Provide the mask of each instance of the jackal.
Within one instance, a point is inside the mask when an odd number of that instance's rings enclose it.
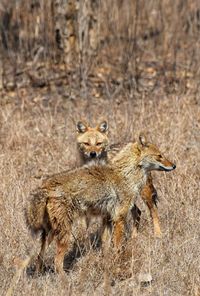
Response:
[[[94,215],[102,217],[105,228],[108,222],[112,224],[112,235],[115,248],[119,248],[124,238],[128,215],[137,195],[139,194],[146,183],[148,172],[153,170],[164,171],[172,171],[176,166],[164,157],[155,145],[146,142],[145,137],[140,136],[138,142],[129,144],[122,149],[112,161],[112,164],[98,165],[88,165],[69,171],[54,175],[43,181],[42,186],[32,193],[26,211],[26,218],[27,224],[34,234],[41,230],[41,249],[38,257],[37,266],[37,271],[41,268],[46,247],[55,238],[57,246],[55,261],[55,267],[57,272],[62,272],[64,256],[68,249],[72,226],[74,222],[82,216]]]
[[[110,146],[109,142],[108,133],[108,124],[106,120],[99,123],[96,127],[92,127],[85,121],[78,121],[76,126],[77,136],[77,145],[81,162],[81,164],[102,164],[108,163],[113,156],[116,155],[116,151],[119,152],[119,148],[115,145]],[[140,220],[141,212],[139,208],[134,204],[131,211],[133,219],[135,230],[136,235]],[[85,223],[87,229],[90,223],[90,219],[88,216]],[[101,236],[103,229],[99,229],[99,236]]]
[[[107,153],[109,145],[109,142],[107,134],[108,130],[108,125],[107,121],[102,121],[100,124],[93,128],[84,121],[79,121],[76,126],[77,132],[77,144],[82,165],[83,164],[93,161],[107,162]]]
[[[146,183],[142,189],[140,194],[142,199],[147,206],[148,208],[153,222],[154,232],[155,237],[161,237],[162,233],[160,227],[158,212],[157,205],[158,200],[157,191],[153,184],[153,181],[152,176],[150,171],[147,175],[147,179]],[[140,209],[139,209],[135,203],[131,210],[133,218],[134,219],[136,228],[135,227],[134,235],[138,234],[137,233],[137,230],[139,226],[141,213]],[[112,158],[113,160],[115,156],[124,146],[124,144],[120,143],[115,143],[110,146],[111,154],[109,151],[108,154],[108,160],[112,162]],[[128,144],[127,142],[126,145]]]
[[[79,121],[76,128],[77,130],[77,144],[81,161],[82,164],[94,162],[99,163],[99,164],[111,161],[116,154],[123,146],[121,143],[109,145],[108,130],[108,123],[104,119],[100,124],[93,128],[85,121]],[[141,192],[141,196],[143,200],[148,207],[153,221],[154,233],[156,237],[161,237],[161,231],[159,221],[157,206],[157,202],[158,198],[157,196],[157,192],[153,184],[151,173],[149,172],[146,184]],[[134,204],[131,211],[134,222],[134,229],[133,234],[136,235],[139,226],[141,213],[140,209]],[[86,226],[88,226],[90,221],[88,220],[84,222],[86,222]]]

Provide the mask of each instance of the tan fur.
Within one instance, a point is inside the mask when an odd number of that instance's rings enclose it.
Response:
[[[120,143],[111,145],[109,145],[109,141],[107,133],[108,129],[108,125],[106,121],[102,122],[93,129],[86,121],[79,121],[77,124],[77,144],[81,161],[81,164],[90,163],[94,162],[99,164],[111,161],[116,154],[124,145]],[[161,237],[161,232],[159,220],[157,207],[157,203],[156,203],[158,199],[156,190],[153,184],[151,173],[149,172],[147,179],[147,182],[141,192],[141,197],[148,207],[153,221],[154,231],[155,237]],[[139,225],[141,213],[140,209],[134,204],[131,211],[134,223],[133,235],[136,236]],[[91,159],[90,155],[91,150],[96,152],[96,157],[92,158]],[[86,226],[88,226],[91,220],[87,218],[85,222]],[[101,143],[101,145],[97,145],[97,143]],[[102,232],[102,228],[100,234],[100,236]]]
[[[140,143],[129,144],[112,160],[112,164],[99,166],[95,165],[86,166],[73,170],[54,175],[43,182],[41,187],[31,195],[26,211],[27,223],[33,233],[42,230],[42,243],[37,265],[39,270],[42,264],[46,246],[55,238],[57,245],[57,249],[55,259],[55,267],[58,272],[63,272],[62,266],[64,255],[68,250],[73,222],[82,216],[94,215],[101,216],[105,223],[112,223],[113,229],[113,241],[116,248],[121,246],[124,236],[129,214],[136,197],[140,192],[146,182],[148,172],[152,170],[172,170],[176,167],[162,156],[160,158],[160,153],[156,146],[149,144]]]
[[[141,197],[142,199],[148,207],[153,222],[154,232],[155,237],[161,237],[162,234],[160,226],[158,213],[157,204],[158,198],[156,188],[154,187],[151,172],[148,172],[147,179],[147,181],[143,188],[141,192]],[[112,161],[112,160],[116,155],[124,146],[124,144],[120,143],[116,143],[118,144],[112,144],[108,152],[108,161]],[[134,205],[132,209],[132,215],[135,222],[134,224],[136,228],[133,231],[135,237],[137,234],[137,229],[139,225],[141,212],[139,208],[135,205]]]
[[[162,234],[160,226],[159,218],[158,214],[157,203],[158,199],[157,192],[153,184],[153,181],[152,176],[150,170],[147,174],[147,180],[140,193],[141,197],[148,207],[153,222],[154,230],[154,236],[160,238]],[[133,219],[134,219],[134,223],[133,236],[137,235],[137,230],[140,220],[141,211],[140,210],[136,205],[134,205],[131,210]],[[111,148],[111,153],[108,153],[108,158],[112,163],[112,158],[115,162],[115,157],[116,153],[122,145],[123,144],[119,143],[114,145]],[[166,165],[168,165],[168,162],[166,162]],[[145,144],[145,140],[143,138],[144,142]]]
[[[77,124],[77,145],[81,162],[81,164],[95,164],[99,165],[107,163],[111,160],[113,155],[116,155],[116,151],[119,152],[119,149],[114,152],[115,149],[109,145],[108,132],[108,123],[104,119],[100,124],[93,128],[85,121],[79,121]],[[134,223],[134,230],[136,236],[139,225],[141,212],[139,208],[134,204],[132,211],[131,211]],[[86,221],[84,218],[81,222],[88,228],[90,223],[91,217],[86,217]],[[103,235],[104,227],[100,227],[99,234],[100,238]],[[91,157],[91,152],[95,152],[95,157]],[[104,237],[103,240],[107,240]],[[109,156],[109,161],[108,159]]]
[[[102,121],[100,124],[93,128],[84,121],[79,121],[77,124],[77,144],[79,152],[81,163],[82,164],[84,164],[92,161],[99,162],[107,162],[107,153],[109,145],[109,142],[107,134],[108,129],[108,125],[106,121]]]

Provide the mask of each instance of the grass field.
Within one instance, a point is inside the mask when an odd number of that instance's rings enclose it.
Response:
[[[55,91],[48,91],[41,93],[34,92],[22,93],[11,93],[1,98],[2,105],[0,111],[1,134],[0,141],[1,150],[0,159],[1,184],[0,213],[1,217],[0,222],[1,233],[0,238],[0,294],[5,296],[10,286],[14,295],[150,295],[192,295],[196,296],[200,295],[200,275],[199,271],[200,261],[199,249],[200,195],[199,183],[200,139],[200,100],[199,95],[187,94],[166,94],[160,90],[150,93],[146,98],[144,93],[133,100],[120,94],[114,99],[104,97],[85,100],[80,98],[68,99],[64,98]],[[30,191],[41,183],[40,176],[55,173],[73,167],[77,164],[77,158],[75,140],[75,122],[81,118],[89,120],[93,124],[97,123],[102,119],[108,119],[111,143],[137,138],[139,131],[145,131],[150,139],[158,145],[168,158],[176,162],[177,168],[173,173],[154,173],[154,181],[160,200],[158,205],[163,235],[161,239],[154,238],[152,224],[146,206],[138,199],[138,204],[142,211],[141,223],[138,235],[134,240],[128,241],[124,251],[117,256],[111,251],[104,257],[101,250],[88,247],[82,254],[72,253],[66,255],[65,263],[68,269],[64,278],[53,273],[54,244],[49,249],[46,256],[46,265],[50,267],[44,275],[32,277],[29,266],[28,272],[24,271],[20,277],[14,277],[20,266],[20,260],[39,250],[39,241],[32,239],[25,223],[24,214],[24,209]],[[143,282],[146,276],[152,276],[151,284],[145,286]],[[31,266],[35,265],[33,260]]]
[[[67,1],[9,0],[1,0],[0,7],[0,170],[1,178],[0,195],[0,295],[37,295],[96,295],[173,296],[200,296],[200,254],[199,250],[200,238],[200,152],[200,11],[199,0],[182,1],[166,0]],[[88,234],[76,224],[75,233],[78,238],[75,245],[71,244],[70,252],[66,256],[64,264],[67,271],[64,277],[53,273],[54,243],[50,247],[45,257],[46,272],[39,276],[34,275],[34,266],[39,246],[39,239],[33,239],[28,231],[24,217],[24,210],[30,191],[40,185],[43,177],[72,168],[79,165],[76,143],[76,122],[81,119],[86,119],[92,126],[105,119],[109,122],[110,143],[126,142],[137,138],[141,131],[145,132],[150,140],[159,146],[166,156],[177,165],[176,170],[170,173],[158,172],[153,173],[154,184],[158,192],[159,200],[158,206],[163,236],[159,239],[154,238],[152,221],[148,211],[141,199],[136,201],[142,212],[138,236],[127,242],[123,252],[117,255],[111,250],[106,254],[82,241]],[[35,254],[27,268],[23,271],[24,260]],[[96,229],[95,221],[88,233]]]

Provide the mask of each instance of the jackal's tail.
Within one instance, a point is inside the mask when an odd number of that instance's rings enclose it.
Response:
[[[46,209],[47,199],[47,195],[44,190],[40,189],[37,189],[30,194],[29,198],[28,203],[25,210],[25,217],[28,228],[30,229],[33,235],[36,234],[41,231],[48,231],[49,229],[49,224],[48,215]]]

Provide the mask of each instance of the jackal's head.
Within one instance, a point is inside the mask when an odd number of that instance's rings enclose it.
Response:
[[[109,143],[107,133],[108,129],[108,125],[106,121],[101,122],[100,124],[93,128],[89,126],[86,122],[79,121],[77,124],[77,141],[78,147],[82,157],[86,160],[97,159],[105,158],[107,155],[108,145]]]
[[[147,141],[145,136],[144,135],[140,135],[139,137],[139,141],[138,145],[140,152],[140,160],[139,165],[148,171],[154,170],[165,171],[170,171],[175,169],[176,165],[171,162],[166,158],[164,156],[160,151],[157,146],[148,142]]]

